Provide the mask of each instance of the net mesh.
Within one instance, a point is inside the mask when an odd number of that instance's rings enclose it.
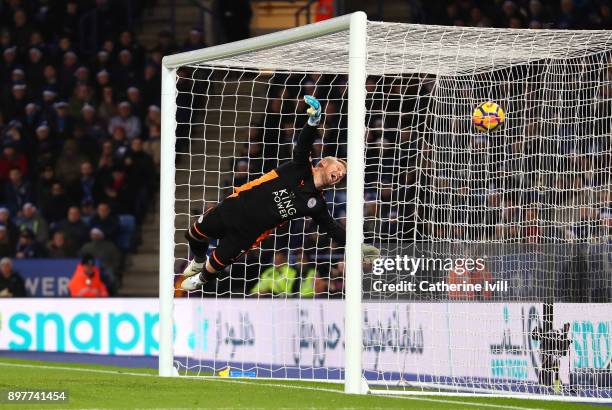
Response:
[[[381,249],[381,257],[419,259],[423,265],[413,271],[399,264],[376,275],[372,264],[364,264],[363,375],[374,385],[382,385],[390,391],[417,388],[474,392],[495,390],[610,397],[612,270],[609,257],[612,222],[611,166],[612,104],[612,32],[459,28],[368,22],[364,238]],[[192,218],[226,198],[233,189],[290,159],[294,138],[306,121],[303,95],[316,95],[325,109],[319,139],[314,143],[313,162],[329,154],[346,160],[348,35],[346,31],[296,43],[179,68],[177,86],[176,260],[178,273],[189,258],[184,234]],[[282,227],[227,270],[224,276],[201,291],[182,294],[177,290],[175,321],[186,323],[183,337],[175,349],[183,370],[203,375],[225,369],[252,376],[335,379],[343,375],[343,250],[330,242],[309,220],[294,220]],[[492,133],[477,133],[470,120],[475,106],[493,100],[506,114],[506,122]],[[340,184],[325,194],[332,216],[343,222],[346,208],[346,188]],[[469,259],[481,261],[483,269],[458,264]],[[380,284],[404,284],[404,290],[382,288]],[[273,281],[277,287],[267,292],[255,292]]]

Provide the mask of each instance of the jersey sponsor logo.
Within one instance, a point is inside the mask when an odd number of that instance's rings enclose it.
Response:
[[[295,193],[291,192],[286,189],[280,189],[282,190],[273,191],[274,201],[277,207],[279,214],[282,218],[287,218],[294,215],[297,211],[294,205],[293,200],[295,197]]]
[[[310,198],[307,203],[308,208],[314,208],[316,206],[317,202],[316,198]]]

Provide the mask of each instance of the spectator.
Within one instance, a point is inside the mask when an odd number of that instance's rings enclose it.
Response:
[[[87,254],[82,257],[81,261],[77,266],[69,283],[68,288],[72,297],[108,297],[108,292],[105,284],[101,279],[100,270],[95,264],[94,256]]]
[[[124,49],[119,52],[118,59],[118,63],[112,71],[112,76],[115,86],[121,89],[127,89],[132,84],[138,83],[139,78],[134,63],[132,54],[128,49]]]
[[[54,171],[53,167],[49,164],[43,165],[37,181],[35,191],[35,195],[36,203],[42,204],[49,201],[51,194],[52,187],[56,180]]]
[[[7,232],[8,240],[12,250],[13,254],[16,247],[19,231],[19,230],[10,217],[10,212],[8,208],[4,207],[0,207],[0,224],[6,228]]]
[[[62,17],[58,17],[57,26],[60,32],[65,36],[73,40],[77,40],[79,20],[81,16],[79,9],[78,2],[74,0],[70,0],[65,3],[65,12]]]
[[[21,212],[15,219],[15,223],[22,234],[25,229],[33,235],[37,242],[44,243],[48,240],[48,225],[44,218],[40,214],[37,209],[33,204],[28,202],[23,205]]]
[[[258,295],[259,296],[290,296],[297,274],[296,270],[292,267],[288,265],[285,253],[281,251],[277,251],[274,255],[273,265],[262,272],[257,284],[248,292],[252,296]]]
[[[119,277],[120,277],[121,255],[119,250],[114,243],[106,239],[103,231],[95,227],[90,230],[90,242],[83,245],[79,251],[80,256],[88,255],[93,255],[96,259],[100,261],[102,267],[111,284],[116,284]]]
[[[219,3],[221,19],[222,19],[227,41],[230,42],[246,39],[250,36],[250,23],[252,16],[252,12],[251,5],[249,0],[234,0],[232,1]]]
[[[156,167],[159,168],[160,162],[161,148],[160,129],[158,125],[153,125],[149,128],[149,132],[148,139],[143,143],[143,148],[151,157]]]
[[[57,97],[57,93],[59,88],[59,81],[57,73],[57,70],[54,65],[50,64],[46,64],[43,70],[43,85],[42,83],[43,90],[43,97],[45,96],[44,94],[47,93],[46,97]]]
[[[189,51],[201,49],[206,47],[206,44],[204,42],[202,33],[200,29],[196,28],[192,28],[189,33],[183,47],[183,51]]]
[[[65,192],[63,185],[57,181],[53,183],[50,194],[47,200],[48,201],[40,202],[41,208],[43,211],[43,215],[48,224],[55,224],[65,217],[66,214],[69,207],[69,199]]]
[[[27,170],[28,164],[26,156],[24,154],[17,152],[13,143],[9,142],[10,143],[5,143],[2,153],[0,156],[0,181],[6,181],[9,177],[10,170],[16,168],[20,170],[22,175],[27,174]]]
[[[58,137],[62,139],[67,139],[71,137],[73,132],[74,126],[74,121],[68,110],[68,105],[65,101],[61,101],[54,104],[55,114],[53,117],[52,127],[51,128],[54,134]]]
[[[99,148],[100,143],[104,138],[98,140],[95,132],[89,133],[85,130],[81,124],[76,124],[74,132],[74,139],[77,145],[77,148],[80,154],[85,158],[90,161],[95,161],[99,155],[100,147]]]
[[[11,46],[4,49],[3,53],[3,57],[4,63],[2,68],[1,77],[3,81],[7,81],[10,77],[10,73],[16,68],[17,62],[17,49],[15,46]]]
[[[67,217],[56,225],[56,230],[60,231],[64,234],[67,248],[72,249],[77,249],[88,240],[89,226],[82,220],[80,208],[77,206],[71,206],[68,210]]]
[[[158,105],[150,105],[148,108],[147,115],[145,121],[145,125],[149,134],[151,127],[156,126],[158,129],[161,125],[161,111]]]
[[[133,187],[138,190],[137,199],[139,203],[136,208],[140,213],[139,217],[143,215],[145,211],[152,192],[154,191],[157,185],[156,169],[152,158],[143,148],[143,141],[139,138],[134,138],[130,144],[130,149],[127,154],[125,160],[125,164]]]
[[[178,49],[171,34],[169,30],[161,30],[158,34],[158,40],[157,45],[152,50],[159,52],[163,55],[167,55],[177,53]]]
[[[329,286],[328,292],[330,297],[341,297],[344,291],[345,265],[344,261],[340,261],[335,264],[332,268],[330,273]]]
[[[233,177],[233,186],[238,187],[243,185],[248,182],[249,178],[249,165],[247,160],[237,160],[234,170]]]
[[[12,120],[8,125],[5,135],[4,146],[11,146],[15,151],[17,153],[25,156],[23,153],[28,146],[27,142],[28,132],[28,123],[25,128],[20,121]],[[27,115],[24,119],[24,122],[28,120]]]
[[[0,225],[0,257],[14,257],[15,253],[15,245],[10,242],[7,228],[3,225]]]
[[[598,13],[593,13],[591,19],[594,23],[596,28],[603,30],[612,30],[612,6],[603,1],[599,5]]]
[[[159,105],[160,101],[160,94],[158,91],[161,86],[161,82],[160,71],[156,65],[150,63],[145,66],[144,72],[144,76],[141,89],[143,102],[146,106],[155,105]]]
[[[35,130],[41,122],[40,108],[37,104],[33,103],[28,103],[26,106],[26,113],[24,121],[24,134],[28,139],[35,134]],[[20,134],[14,137],[12,142],[16,143],[19,148],[20,152],[29,152],[30,143],[23,140]]]
[[[57,163],[55,172],[58,179],[59,179],[69,186],[74,184],[79,178],[81,162],[82,164],[87,158],[80,154],[76,141],[74,139],[65,141],[61,154],[57,160]]]
[[[32,190],[28,181],[23,178],[21,170],[18,168],[14,168],[10,170],[9,179],[5,184],[4,198],[7,206],[12,213],[16,213],[25,204],[33,200]]]
[[[114,100],[114,92],[112,86],[106,86],[102,88],[102,93],[101,100],[98,105],[97,112],[98,117],[105,123],[107,123],[115,116],[117,111]]]
[[[38,241],[36,239],[33,232],[27,228],[21,231],[17,245],[16,252],[16,258],[22,259],[26,259],[41,258],[46,256],[46,251],[43,245]]]
[[[25,52],[28,46],[32,30],[31,26],[29,25],[28,18],[26,12],[22,9],[17,9],[13,16],[13,21],[14,25],[11,31],[11,38],[14,43],[18,48],[19,52]]]
[[[75,90],[75,94],[82,100],[84,104],[91,100],[93,96],[90,87],[89,89],[90,77],[89,70],[86,66],[82,66],[78,67],[74,74],[75,76],[77,85]],[[79,105],[75,112],[71,112],[74,116],[78,115],[81,107]],[[87,87],[84,89],[80,89],[83,85]]]
[[[132,86],[127,89],[127,98],[129,103],[131,107],[131,112],[140,119],[144,118],[145,114],[145,108],[142,102],[141,94],[139,88]]]
[[[65,99],[70,97],[72,91],[76,83],[74,75],[77,69],[78,59],[77,55],[73,51],[67,50],[69,51],[64,52],[62,59],[62,65],[59,71],[60,85],[60,97]],[[66,108],[69,106],[66,104]]]
[[[32,158],[35,166],[42,163],[47,164],[51,164],[55,159],[57,151],[57,145],[55,138],[52,137],[50,133],[50,127],[45,123],[41,123],[36,129],[36,138],[33,149]]]
[[[72,188],[72,195],[75,200],[87,200],[93,202],[100,200],[102,195],[100,186],[94,174],[94,169],[92,163],[86,160],[80,163],[80,176]]]
[[[546,11],[543,6],[541,0],[529,0],[528,11],[529,18],[533,21],[537,21],[541,23],[547,22],[550,18],[546,15]]]
[[[567,29],[580,28],[575,26],[577,23],[573,0],[560,0],[560,13],[556,23],[556,28],[563,29]]]
[[[47,257],[52,258],[69,258],[77,256],[77,249],[69,247],[67,242],[66,242],[64,233],[61,231],[57,231],[53,233],[51,241],[47,245]]]
[[[88,200],[83,200],[81,203],[81,209],[80,207],[81,216],[84,222],[86,222],[89,228],[90,221],[92,220],[92,219],[96,214],[96,208],[93,201]]]
[[[31,94],[39,96],[42,91],[44,77],[43,75],[44,69],[43,54],[41,50],[35,47],[29,49],[28,55],[29,59],[27,66],[27,74],[28,84],[31,90]]]
[[[92,218],[89,225],[93,228],[99,228],[104,234],[105,238],[111,240],[115,240],[119,232],[119,221],[117,216],[113,214],[111,208],[107,202],[102,202],[97,205],[96,214]]]
[[[97,72],[96,77],[96,82],[95,86],[97,98],[100,99],[102,98],[103,92],[104,87],[108,87],[112,86],[109,71],[103,68]],[[99,53],[107,53],[103,51]]]
[[[133,58],[133,61],[136,66],[142,66],[144,62],[144,51],[138,42],[135,40],[132,32],[126,30],[121,32],[119,36],[118,47],[125,49],[130,51]]]
[[[79,116],[84,105],[89,104],[93,104],[93,94],[89,86],[85,83],[79,83],[76,87],[68,103],[69,103],[68,109],[71,117],[76,118]],[[85,68],[81,67],[78,71]]]
[[[81,110],[81,116],[78,125],[83,128],[84,134],[92,138],[97,144],[103,141],[108,135],[105,130],[101,121],[97,117],[96,111],[94,107],[89,104],[85,104]]]
[[[11,259],[7,257],[3,257],[0,261],[0,297],[25,297],[26,295],[25,283],[20,274],[13,269],[13,264]]]
[[[327,290],[327,281],[319,275],[316,264],[310,262],[308,254],[302,249],[298,254],[298,259],[295,266],[297,274],[299,286],[296,290],[294,286],[294,293],[299,293],[300,297],[307,298],[311,298],[323,293]]]
[[[128,176],[126,169],[121,163],[113,166],[110,177],[108,177],[103,185],[105,196],[105,200],[110,206],[114,210],[119,213],[130,213],[134,214],[137,208],[138,192],[141,188],[132,183],[131,182],[132,176]]]
[[[141,133],[141,127],[140,120],[136,116],[132,114],[130,103],[125,100],[118,105],[118,115],[112,117],[109,123],[108,130],[109,134],[113,134],[116,127],[122,127],[125,131],[127,138],[131,139],[132,138],[139,137]]]
[[[124,126],[116,126],[113,130],[111,143],[112,145],[112,161],[114,164],[116,159],[122,159],[127,151],[129,143],[128,139],[126,137],[126,132]]]

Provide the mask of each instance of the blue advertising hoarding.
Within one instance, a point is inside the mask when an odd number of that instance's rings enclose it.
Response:
[[[23,278],[25,282],[26,292],[28,296],[39,297],[48,297],[69,296],[68,284],[79,261],[78,259],[13,259],[14,268]]]

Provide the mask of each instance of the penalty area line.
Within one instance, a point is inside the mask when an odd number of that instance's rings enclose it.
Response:
[[[71,371],[102,374],[117,375],[152,377],[160,377],[156,374],[149,373],[127,372],[113,370],[95,369],[76,367],[25,364],[21,363],[9,363],[0,361],[0,366],[5,367]],[[441,399],[420,397],[413,397],[386,395],[379,395],[387,398],[445,404],[451,404],[487,408],[509,409],[516,410],[543,410],[538,408],[528,407],[523,407],[491,404],[458,400]],[[213,378],[205,378],[205,381],[210,382],[233,383],[238,384],[262,386],[291,389],[325,392],[346,395],[342,390],[319,387],[292,385],[294,384],[268,383],[264,381],[253,381],[233,379]],[[195,376],[183,376],[179,378],[194,379],[204,379],[203,377]]]

